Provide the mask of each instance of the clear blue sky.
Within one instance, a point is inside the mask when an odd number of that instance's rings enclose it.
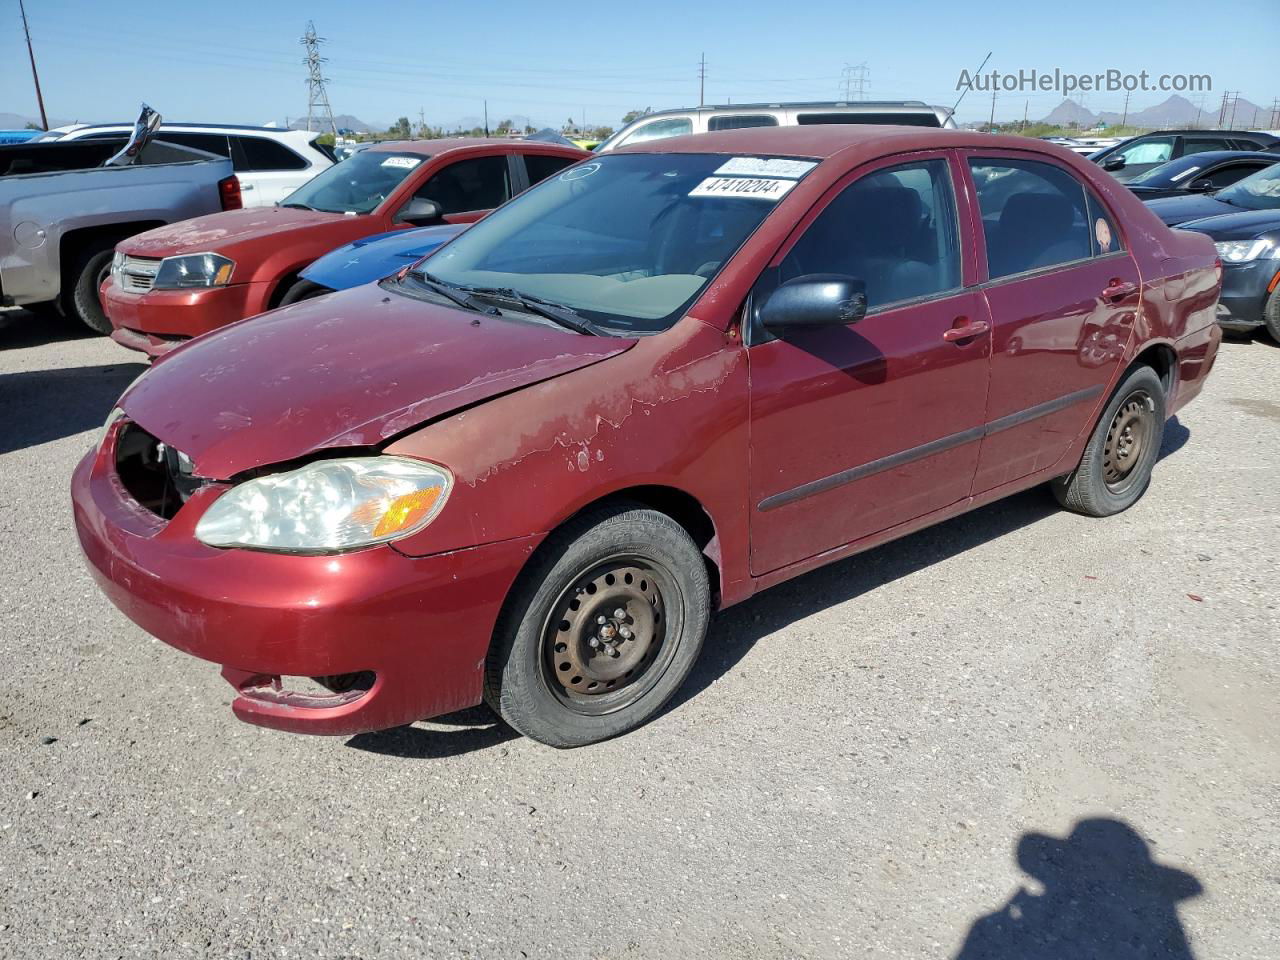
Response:
[[[228,0],[202,5],[143,0],[120,3],[83,0],[26,0],[49,115],[55,119],[116,120],[131,118],[143,98],[171,119],[258,123],[306,113],[306,85],[299,38],[310,16],[323,36],[333,111],[380,123],[423,110],[429,123],[445,125],[480,114],[486,96],[492,122],[514,113],[557,127],[569,117],[613,126],[628,109],[697,104],[699,55],[707,55],[707,102],[838,98],[843,92],[842,67],[866,62],[869,98],[954,103],[958,73],[995,51],[988,68],[1096,72],[1110,68],[1161,73],[1209,73],[1213,78],[1212,106],[1226,89],[1267,107],[1280,93],[1279,0],[1237,0],[1219,7],[1176,0],[1154,5],[1088,0],[1043,4],[1034,0],[863,4],[814,0],[803,5],[761,0],[625,3],[414,2],[386,0],[288,2]],[[0,111],[37,115],[16,0],[0,0]],[[1000,95],[996,119],[1019,119],[1029,98],[1031,119],[1043,116],[1062,99],[1057,93]],[[987,117],[991,96],[970,93],[960,110],[960,120]],[[1091,94],[1085,104],[1094,111],[1120,109],[1124,94]],[[1134,94],[1131,110],[1161,102],[1167,93]]]

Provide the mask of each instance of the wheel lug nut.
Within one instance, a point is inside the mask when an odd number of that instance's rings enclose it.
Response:
[[[601,644],[598,638],[592,635],[588,640],[589,647],[596,648]]]
[[[628,627],[624,626],[619,631],[621,636],[625,639],[630,639],[632,635],[631,631]]]
[[[614,612],[614,618],[620,620],[626,618],[626,613],[625,609],[621,608],[617,608]]]
[[[597,622],[599,625],[603,625],[607,622],[607,618],[600,614],[597,618]]]
[[[616,658],[620,656],[620,653],[615,646],[611,646],[608,648],[611,657]]]

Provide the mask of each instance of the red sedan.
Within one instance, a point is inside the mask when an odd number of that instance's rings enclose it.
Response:
[[[242,720],[286,730],[340,735],[399,725],[487,700],[514,729],[558,747],[619,735],[652,717],[687,677],[713,613],[783,580],[1041,483],[1068,508],[1097,517],[1125,510],[1147,490],[1167,418],[1201,391],[1221,337],[1213,320],[1221,273],[1208,237],[1170,230],[1095,165],[1036,140],[914,128],[819,126],[731,131],[637,146],[577,165],[537,186],[396,278],[284,308],[172,351],[127,390],[72,482],[79,538],[99,584],[126,615],[166,643],[222,666]]]
[[[515,140],[445,139],[390,142],[369,148],[325,170],[274,207],[238,210],[195,218],[142,233],[118,244],[110,273],[99,293],[116,342],[156,358],[192,337],[288,302],[294,287],[305,288],[298,276],[312,261],[335,248],[363,238],[414,226],[474,222],[518,192],[590,155],[576,148],[544,142]]]

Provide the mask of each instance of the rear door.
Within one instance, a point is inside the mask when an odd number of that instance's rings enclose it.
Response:
[[[282,200],[313,177],[315,172],[307,160],[283,144],[266,137],[247,135],[233,135],[227,138],[230,142],[232,158],[241,187],[245,206],[270,206]]]
[[[810,274],[844,274],[865,282],[870,312],[854,325],[790,331],[781,339],[753,325],[748,353],[751,382],[751,570],[758,576],[918,517],[969,497],[978,456],[989,378],[990,334],[985,299],[977,287],[970,219],[957,213],[959,169],[954,157],[937,151],[889,159],[857,170],[838,183],[809,214],[760,279],[752,295],[753,309],[781,283]]]
[[[975,494],[1009,483],[1058,462],[1079,433],[1089,425],[1130,339],[1140,298],[1140,277],[1116,218],[1070,170],[1047,157],[999,151],[965,151],[967,184],[981,221],[983,267],[989,278],[984,289],[994,327],[987,434],[983,441],[975,481]]]

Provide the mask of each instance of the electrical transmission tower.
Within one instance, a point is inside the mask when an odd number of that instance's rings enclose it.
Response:
[[[319,54],[319,44],[325,41],[316,35],[313,22],[308,21],[306,34],[300,40],[306,51],[306,56],[303,62],[308,68],[308,91],[307,132],[313,131],[313,123],[321,124],[320,129],[328,128],[337,139],[337,130],[325,85],[326,81],[322,73],[322,64],[328,60]]]
[[[856,65],[845,64],[842,71],[842,78],[844,94],[844,100],[848,102],[854,99],[864,100],[866,95],[866,88],[870,85],[867,77],[869,69],[864,61]]]

